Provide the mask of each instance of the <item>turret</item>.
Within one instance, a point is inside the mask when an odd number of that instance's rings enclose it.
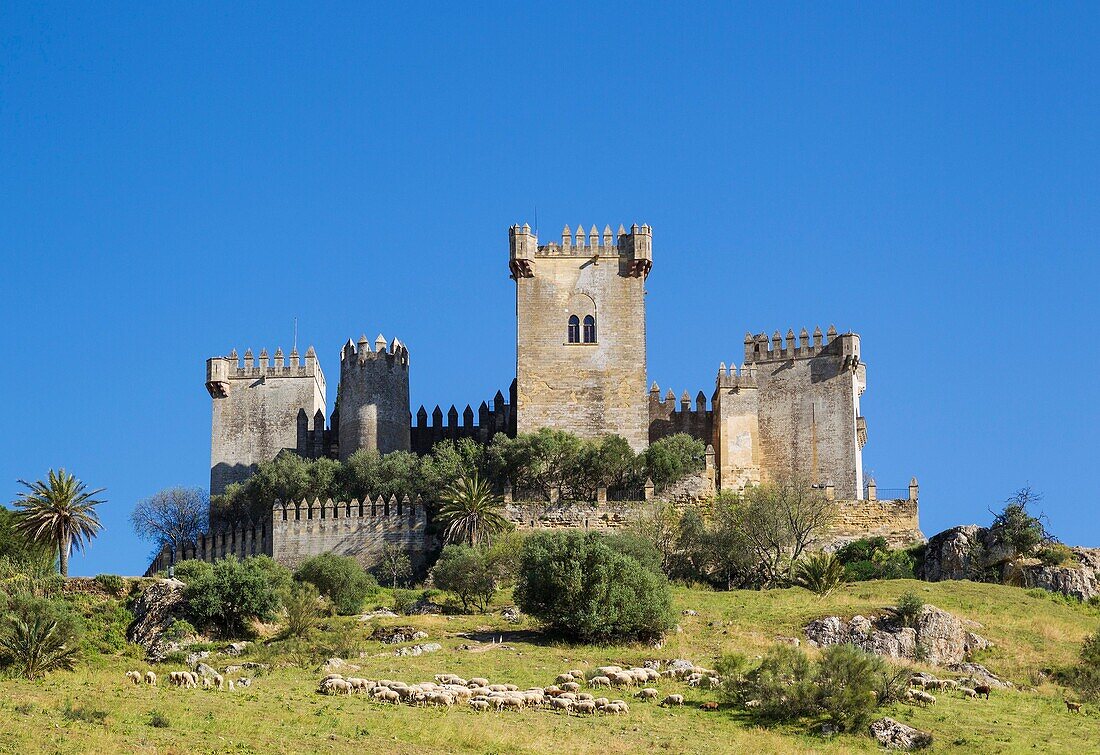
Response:
[[[340,421],[337,430],[339,455],[342,461],[360,449],[368,449],[383,453],[410,449],[409,370],[409,351],[396,337],[390,342],[380,333],[372,344],[363,333],[356,344],[349,340],[341,349],[341,373],[337,412]]]

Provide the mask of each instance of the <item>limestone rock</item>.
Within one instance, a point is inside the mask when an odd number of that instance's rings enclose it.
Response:
[[[192,652],[185,657],[185,665],[190,668],[193,668],[202,660],[210,656],[210,651],[200,651],[198,652]]]
[[[974,525],[963,525],[940,532],[928,540],[925,551],[924,560],[917,576],[927,581],[936,581],[968,579],[980,570],[980,565],[974,562],[975,551],[983,540],[982,534],[989,531]]]
[[[881,745],[888,749],[899,749],[912,750],[927,747],[932,744],[932,734],[901,723],[889,717],[885,717],[872,723],[869,728],[871,736]]]
[[[1023,567],[1020,571],[1024,587],[1038,588],[1071,596],[1084,601],[1100,595],[1100,549],[1090,549],[1075,547],[1070,549],[1077,559],[1079,564],[1066,566],[1045,566],[1040,564]]]
[[[425,643],[407,647],[399,648],[394,651],[394,655],[399,656],[418,656],[424,654],[435,652],[442,649],[442,645],[438,643]]]
[[[510,623],[518,623],[522,621],[522,613],[514,606],[507,606],[501,610],[501,615],[504,620]]]
[[[222,652],[226,655],[233,656],[241,655],[248,647],[251,643],[247,641],[232,642],[224,648]]]
[[[217,673],[215,669],[205,663],[199,662],[195,668],[195,672],[202,676],[213,676]]]
[[[902,627],[891,608],[876,617],[854,616],[846,622],[836,615],[819,619],[807,625],[805,632],[810,644],[820,647],[850,643],[868,652],[891,658],[917,660],[939,665],[963,662],[975,651],[990,646],[987,641],[970,631],[958,617],[930,605],[925,605],[915,627]]]
[[[358,671],[361,667],[349,663],[339,657],[334,657],[329,659],[322,665],[321,670],[323,674],[338,673],[344,674]]]
[[[950,669],[958,673],[967,675],[967,679],[971,681],[975,684],[984,684],[992,687],[1003,688],[1010,688],[1014,686],[1012,682],[1007,680],[1002,679],[991,672],[981,664],[966,662],[950,664]]]
[[[178,619],[182,619],[185,611],[184,593],[185,585],[182,581],[171,579],[156,580],[146,588],[135,601],[133,609],[134,620],[127,629],[126,636],[128,641],[143,646],[150,661],[160,661],[170,652],[169,645],[163,638],[163,633]]]

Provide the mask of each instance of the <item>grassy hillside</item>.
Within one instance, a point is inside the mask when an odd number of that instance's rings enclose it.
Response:
[[[890,706],[884,713],[934,733],[936,752],[1079,752],[1100,740],[1100,712],[1087,706],[1085,715],[1068,715],[1059,687],[1039,682],[1039,669],[1073,662],[1083,637],[1100,625],[1097,609],[1035,596],[1015,588],[960,582],[933,584],[908,581],[857,583],[824,600],[799,589],[724,593],[680,589],[675,592],[676,610],[694,609],[698,616],[681,616],[682,632],[670,635],[662,648],[569,646],[545,641],[531,626],[506,624],[498,615],[405,617],[361,622],[354,618],[330,619],[311,641],[258,643],[241,659],[215,655],[206,661],[217,668],[249,659],[271,665],[248,689],[231,693],[128,686],[123,678],[125,669],[150,667],[123,656],[103,657],[73,673],[54,673],[41,682],[0,680],[0,752],[233,752],[538,753],[551,751],[623,753],[647,750],[694,753],[749,751],[756,753],[875,751],[870,738],[850,736],[822,738],[795,728],[759,729],[733,711],[704,712],[694,707],[714,694],[663,680],[660,692],[683,692],[691,705],[673,711],[638,702],[622,717],[577,717],[537,710],[503,713],[476,713],[462,706],[444,710],[378,704],[361,697],[331,698],[315,694],[319,662],[334,654],[362,667],[358,675],[417,681],[445,671],[520,685],[548,685],[563,669],[608,663],[635,664],[649,658],[685,657],[709,665],[722,652],[762,653],[777,636],[798,636],[805,622],[824,615],[866,613],[893,602],[906,590],[916,591],[927,602],[984,625],[977,631],[997,644],[976,659],[1022,686],[1019,691],[995,692],[990,700],[973,701],[942,692],[935,707]],[[394,657],[393,648],[368,638],[376,626],[400,624],[423,629],[445,649],[420,657]],[[154,713],[160,714],[168,726],[151,726]],[[179,664],[152,667],[163,676]],[[501,645],[486,644],[491,636],[504,638]]]

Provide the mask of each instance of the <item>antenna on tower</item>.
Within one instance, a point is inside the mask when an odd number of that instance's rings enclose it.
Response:
[[[537,239],[538,235],[538,224],[537,203],[534,206],[534,235]]]
[[[293,351],[296,352],[297,350],[297,334],[298,330],[297,323],[297,317],[293,317]]]

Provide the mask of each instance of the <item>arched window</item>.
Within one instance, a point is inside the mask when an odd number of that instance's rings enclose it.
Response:
[[[597,338],[596,333],[596,325],[595,318],[589,315],[584,318],[583,343],[596,343]]]
[[[580,343],[580,323],[579,318],[575,315],[571,315],[568,321],[567,340],[569,344]]]

